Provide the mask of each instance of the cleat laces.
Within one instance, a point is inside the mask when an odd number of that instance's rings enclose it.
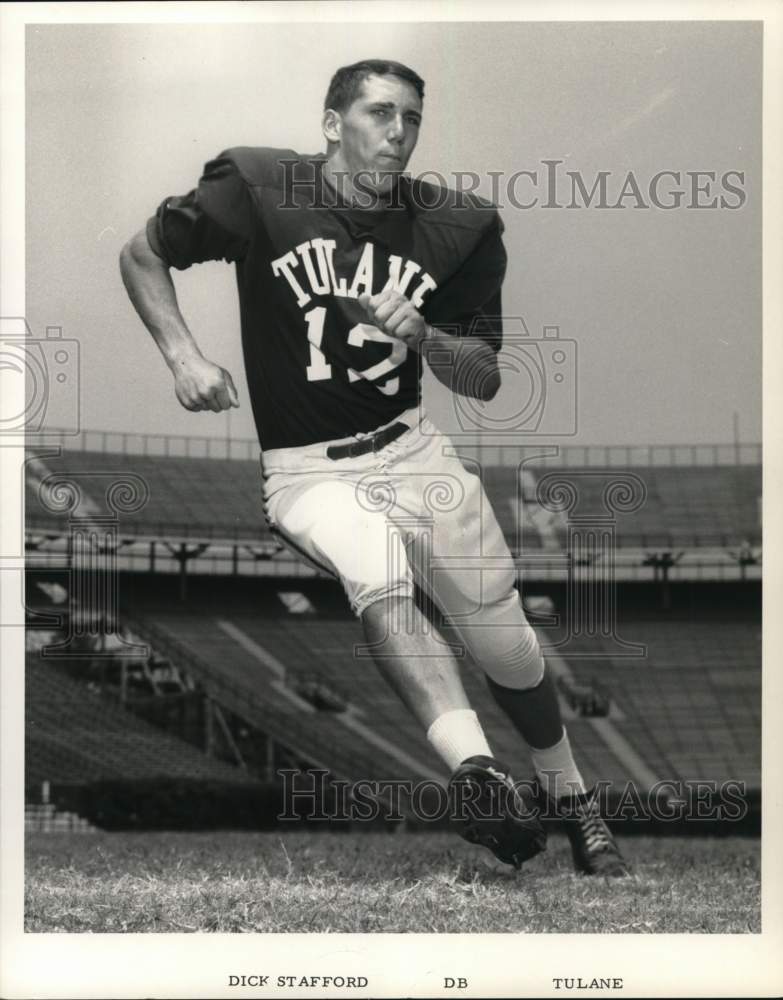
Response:
[[[607,829],[600,816],[592,813],[580,818],[580,825],[584,834],[585,844],[588,850],[592,853],[597,853],[603,851],[610,850],[612,846]]]

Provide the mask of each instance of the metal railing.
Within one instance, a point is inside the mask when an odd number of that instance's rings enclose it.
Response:
[[[209,551],[194,561],[188,576],[204,576],[277,578],[288,583],[296,579],[330,578],[326,572],[317,570],[292,555],[261,562],[250,559],[240,559],[236,564],[230,556]],[[724,551],[699,546],[689,549],[687,559],[675,564],[669,571],[671,579],[718,579],[727,580],[760,579],[762,572],[761,558],[744,564]],[[646,556],[668,550],[680,551],[685,545],[667,546],[656,544],[643,549],[617,548],[615,563],[606,570],[606,579],[654,581],[656,568]],[[547,558],[543,550],[536,549],[521,553],[514,548],[518,568],[526,580],[565,579],[567,572],[566,552],[561,552]],[[125,549],[117,558],[117,571],[124,572],[180,575],[181,569],[174,557],[158,558],[152,567],[148,552]],[[28,554],[27,572],[30,577],[55,569],[67,571],[70,567],[67,550],[41,549]]]
[[[207,542],[214,546],[237,550],[235,555],[223,554],[221,558],[239,561],[269,562],[279,558],[290,557],[291,552],[274,537],[265,521],[243,524],[219,524],[189,523],[173,519],[164,521],[127,518],[123,521],[118,534],[123,544],[156,545],[155,559],[176,558],[176,552],[165,548],[166,544]],[[748,544],[755,546],[762,545],[761,525],[749,527],[747,523],[739,523],[730,531],[667,529],[664,514],[659,528],[649,531],[617,530],[616,542],[618,549],[705,548],[729,549]],[[36,534],[53,539],[67,537],[70,524],[63,518],[28,510],[24,526],[31,541]],[[526,525],[524,538],[529,539],[532,528]],[[514,548],[514,538],[508,537],[509,544]],[[523,548],[536,551],[529,543]]]
[[[189,523],[173,519],[164,521],[146,520],[140,517],[136,520],[131,515],[124,517],[118,534],[123,542],[131,539],[140,543],[154,541],[161,545],[168,541],[175,543],[180,541],[195,542],[208,541],[255,550],[255,555],[249,556],[258,560],[272,557],[284,547],[274,540],[267,525],[260,517],[257,523],[235,524],[225,524]],[[25,521],[26,530],[31,534],[38,533],[45,535],[62,534],[68,531],[68,520],[63,516],[27,511]],[[165,553],[161,551],[159,555],[165,558]]]
[[[481,442],[456,445],[460,454],[477,459],[485,465],[516,466],[524,459],[534,466],[577,467],[630,467],[760,465],[762,461],[762,444],[757,442],[747,443],[617,445],[557,445],[543,440],[539,443],[486,444]],[[231,439],[216,437],[155,434],[139,434],[131,432],[83,430],[76,435],[54,429],[34,438],[34,445],[61,444],[67,451],[89,451],[112,454],[256,461],[261,453],[257,439]]]
[[[551,445],[543,444],[529,445],[464,445],[456,448],[461,455],[477,459],[484,466],[518,466],[523,460],[532,467],[577,468],[589,467],[594,468],[669,467],[759,466],[762,462],[762,445],[758,443],[734,443],[730,444],[662,444],[640,445]]]
[[[161,434],[142,434],[126,432],[85,429],[75,434],[52,428],[44,434],[37,434],[31,443],[33,447],[58,444],[69,451],[88,451],[110,454],[242,460],[258,460],[260,449],[257,439],[231,439],[214,437]]]

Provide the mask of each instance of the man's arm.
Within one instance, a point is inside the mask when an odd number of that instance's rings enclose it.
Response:
[[[123,246],[120,256],[120,268],[124,284],[134,308],[153,337],[175,379],[175,393],[182,406],[191,411],[208,410],[219,412],[240,405],[230,372],[203,357],[180,311],[169,267],[151,248],[144,229]]]
[[[501,386],[501,376],[496,352],[487,344],[474,338],[461,338],[427,324],[427,335],[421,342],[419,350],[438,380],[456,393],[485,401],[493,399]]]
[[[359,299],[371,322],[386,334],[404,342],[410,348],[419,351],[428,362],[433,373],[442,384],[459,394],[487,401],[493,399],[500,387],[501,379],[496,353],[491,346],[476,338],[462,338],[428,324],[406,296],[390,288],[373,296],[362,295]]]

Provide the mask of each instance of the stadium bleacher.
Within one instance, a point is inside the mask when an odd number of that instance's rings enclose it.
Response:
[[[291,645],[279,640],[286,630],[275,630],[276,618],[255,619],[250,615],[237,615],[231,605],[216,601],[208,616],[200,609],[190,611],[159,609],[152,615],[136,615],[133,627],[185,669],[198,673],[199,681],[210,695],[256,726],[270,733],[282,746],[319,765],[327,764],[341,777],[397,778],[407,776],[398,754],[403,745],[396,740],[386,745],[362,735],[364,726],[354,713],[340,714],[317,710],[297,693],[291,681],[303,662],[312,674],[312,664],[318,664],[318,674],[328,681],[333,676],[340,691],[351,691],[351,677],[344,669],[330,675],[324,656],[300,644],[292,651]],[[422,756],[434,771],[439,767],[424,740]],[[351,665],[350,643],[339,656],[341,666]],[[395,721],[401,720],[411,729],[402,711],[394,712]],[[365,661],[364,667],[375,671],[371,661]],[[378,720],[373,716],[368,721],[374,728]],[[258,624],[269,625],[274,634]]]
[[[364,642],[360,624],[347,613],[323,612],[314,605],[310,614],[293,614],[271,599],[274,587],[263,586],[254,610],[215,598],[209,609],[194,604],[189,610],[158,606],[152,615],[156,627],[165,631],[183,650],[207,659],[214,671],[244,693],[245,700],[259,699],[279,726],[284,721],[282,739],[323,760],[325,745],[343,760],[343,774],[354,777],[359,760],[362,776],[410,777],[410,765],[383,746],[398,748],[420,765],[442,775],[442,768],[418,726],[377,672],[371,659],[355,656],[353,650]],[[610,716],[611,724],[659,780],[742,780],[752,789],[760,786],[760,626],[752,620],[732,621],[710,616],[702,621],[653,619],[623,621],[625,637],[648,646],[645,659],[612,660],[613,647],[606,643],[605,658],[595,659],[596,647],[591,639],[590,659],[566,658],[574,680],[588,685],[597,679],[611,694],[614,710]],[[604,726],[564,708],[579,762],[587,780],[605,779],[617,783],[639,779],[604,734]],[[487,689],[482,673],[465,657],[461,671],[468,696],[484,721],[494,752],[520,769],[529,766],[518,737]],[[277,669],[293,677],[303,670],[316,675],[347,699],[351,716],[366,724],[357,731],[347,726],[344,714],[312,711],[311,705],[297,708]],[[545,632],[539,632],[544,648],[555,640]],[[363,730],[369,725],[377,738],[369,742]],[[569,648],[579,653],[578,641]],[[259,725],[271,721],[258,717]]]
[[[260,507],[261,475],[257,461],[166,456],[124,455],[69,451],[60,457],[30,462],[26,479],[26,516],[29,529],[43,531],[61,528],[67,515],[52,512],[40,498],[41,482],[54,475],[55,481],[75,475],[87,499],[79,513],[88,513],[90,501],[97,511],[105,511],[103,494],[112,477],[130,473],[141,478],[148,486],[149,498],[138,512],[122,514],[122,533],[153,537],[215,538],[258,542],[270,538]],[[759,544],[761,533],[759,499],[761,492],[761,467],[757,465],[638,467],[631,470],[646,486],[646,498],[638,510],[616,516],[616,535],[618,546],[667,546],[675,548]],[[535,481],[554,472],[576,484],[581,513],[602,513],[605,483],[621,470],[588,468],[534,469],[522,487],[518,468],[491,466],[483,470],[482,477],[495,512],[512,547],[518,547],[521,510],[524,547],[536,550],[544,544],[539,522],[542,509],[535,494]],[[560,546],[566,542],[566,523],[564,515],[552,515],[552,530]]]
[[[125,563],[121,590],[133,595],[121,616],[133,635],[188,674],[204,694],[295,758],[347,779],[446,778],[445,770],[417,725],[382,679],[370,657],[354,655],[364,636],[337,587],[322,580],[275,579],[272,569],[242,583],[245,600],[204,580],[201,599],[186,599],[182,562],[180,587],[151,584],[163,578],[151,556],[142,573]],[[649,786],[655,780],[742,780],[751,790],[760,788],[761,650],[758,616],[712,612],[703,604],[689,616],[668,614],[669,593],[655,612],[623,617],[624,640],[647,646],[645,658],[619,661],[609,638],[572,636],[562,657],[555,646],[550,661],[558,672],[567,724],[584,778]],[[551,475],[577,486],[580,515],[603,514],[606,484],[625,470],[642,481],[646,497],[636,510],[614,517],[616,544],[659,580],[654,561],[642,563],[647,553],[724,551],[729,566],[742,550],[756,561],[760,543],[761,468],[758,464],[654,465],[623,468],[586,465],[559,469],[545,463],[540,466],[489,465],[480,472],[496,514],[512,549],[567,551],[569,514],[547,508],[541,482]],[[261,476],[258,461],[174,455],[113,454],[107,451],[67,449],[60,458],[30,456],[25,485],[28,546],[36,551],[46,535],[67,537],[67,519],[107,513],[106,490],[114,480],[133,475],[150,493],[138,511],[121,513],[117,526],[122,537],[163,543],[159,548],[203,548],[183,541],[234,545],[234,579],[238,546],[257,558],[271,538],[260,507]],[[197,777],[248,783],[259,779],[217,760],[81,685],[51,663],[30,653],[27,666],[27,783],[83,783],[104,778]],[[461,670],[468,695],[484,723],[494,752],[522,777],[531,772],[519,738],[490,694],[480,671],[465,657]],[[28,621],[45,612],[68,615],[70,573],[61,566],[47,598],[28,573]],[[43,487],[77,481],[81,498],[77,510],[54,510],[41,499]],[[609,713],[580,714],[578,698],[569,703],[568,690],[590,692],[596,683],[609,694]],[[539,632],[545,648],[558,638],[546,628]],[[190,577],[198,584],[199,559],[195,559]],[[734,582],[746,580],[735,568]]]
[[[140,477],[149,487],[149,497],[140,511],[123,515],[123,530],[137,534],[257,540],[267,532],[260,508],[260,468],[257,462],[214,459],[112,454],[99,452],[67,452],[62,456],[29,463],[26,478],[26,505],[28,526],[44,530],[59,525],[67,514],[53,513],[41,499],[40,483],[49,476],[55,476],[53,483],[74,473],[86,500],[78,512],[81,516],[90,513],[90,508],[105,513],[104,492],[113,477],[119,478],[128,473]]]
[[[646,656],[638,660],[612,659],[612,648],[606,645],[606,657],[597,663],[574,656],[569,662],[575,676],[585,681],[597,675],[609,690],[623,717],[614,724],[660,777],[693,780],[743,780],[749,788],[760,788],[761,664],[761,622],[715,620],[702,621],[633,620],[622,623],[626,639],[646,645]],[[590,655],[596,652],[596,639],[590,638]],[[578,639],[570,647],[579,651]]]
[[[188,777],[237,784],[256,783],[256,779],[241,769],[209,757],[187,743],[149,724],[123,708],[112,699],[94,691],[70,677],[64,670],[33,654],[28,654],[26,661],[26,782],[28,788],[37,788],[45,781],[60,784],[77,784],[108,778],[139,779]]]

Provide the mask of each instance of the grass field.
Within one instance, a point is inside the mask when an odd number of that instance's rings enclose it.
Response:
[[[758,840],[626,837],[621,846],[634,865],[635,877],[619,881],[579,877],[573,873],[566,839],[553,835],[546,853],[516,872],[498,863],[485,850],[467,845],[450,834],[331,834],[285,831],[278,833],[29,834],[26,849],[26,931],[41,932],[510,932],[739,933],[760,931],[760,850]]]

